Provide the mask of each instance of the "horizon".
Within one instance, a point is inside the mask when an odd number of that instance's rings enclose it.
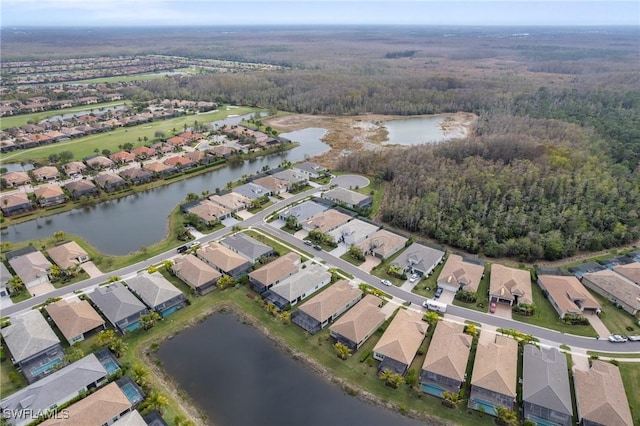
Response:
[[[78,0],[3,0],[0,28],[70,28],[213,27],[280,26],[353,26],[369,25],[400,26],[558,27],[640,26],[640,2],[633,0],[604,1],[598,0],[482,0],[478,1],[460,0],[417,0],[396,2],[385,0],[354,0],[346,1],[324,0],[277,1],[261,0],[215,1],[203,0],[93,0],[89,2]]]

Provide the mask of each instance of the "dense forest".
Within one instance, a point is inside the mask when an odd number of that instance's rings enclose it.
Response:
[[[340,160],[340,169],[366,173],[387,182],[380,220],[468,251],[493,256],[511,256],[524,260],[564,258],[582,250],[597,250],[636,242],[640,236],[640,73],[640,39],[637,28],[596,29],[379,27],[299,28],[235,28],[232,34],[219,27],[191,32],[185,29],[101,31],[66,40],[64,56],[149,53],[277,64],[284,68],[270,71],[235,73],[204,71],[196,75],[173,75],[146,81],[125,89],[125,95],[136,102],[157,98],[205,100],[307,114],[352,115],[367,113],[408,115],[470,111],[480,118],[468,138],[430,146],[355,152]],[[41,35],[3,32],[3,45],[11,47],[12,60],[28,59],[48,50],[50,38],[45,30]]]

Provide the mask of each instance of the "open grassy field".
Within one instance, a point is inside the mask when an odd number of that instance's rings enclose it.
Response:
[[[223,108],[219,111],[183,116],[167,120],[161,120],[137,126],[117,128],[110,132],[97,134],[54,144],[23,150],[16,151],[0,156],[0,160],[5,163],[14,162],[46,160],[49,155],[69,150],[74,154],[74,159],[79,160],[85,157],[95,155],[94,149],[101,151],[107,149],[114,153],[120,150],[119,146],[126,143],[131,143],[135,146],[141,146],[145,137],[150,141],[155,139],[155,133],[160,131],[169,136],[176,132],[182,132],[185,125],[190,126],[195,122],[204,123],[223,119],[231,115],[241,115],[257,111],[257,108],[245,107],[229,109]]]
[[[4,117],[0,118],[0,129],[2,130],[14,127],[17,127],[28,124],[30,122],[37,123],[43,120],[51,117],[83,111],[99,110],[104,108],[122,105],[127,101],[120,100],[122,101],[115,101],[90,105],[86,105],[48,111]]]

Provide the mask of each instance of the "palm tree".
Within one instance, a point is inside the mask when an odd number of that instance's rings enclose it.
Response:
[[[97,341],[100,346],[110,345],[111,343],[116,337],[115,331],[111,329],[106,329],[108,330],[103,330],[98,333]]]
[[[109,348],[114,354],[117,358],[121,358],[124,353],[127,350],[128,346],[123,340],[119,338],[114,338],[109,346]]]
[[[280,319],[282,320],[283,324],[287,325],[290,324],[290,320],[291,314],[289,311],[283,311],[280,315]]]
[[[139,363],[134,364],[129,372],[129,374],[134,381],[139,385],[143,387],[148,383],[149,370],[143,365]]]
[[[75,346],[70,346],[65,352],[65,354],[64,359],[65,363],[72,363],[79,360],[85,356],[84,352],[78,347],[74,345]]]
[[[156,410],[162,414],[164,408],[168,405],[169,401],[167,397],[154,390],[147,396],[146,405],[153,410]]]
[[[335,351],[337,355],[340,359],[345,360],[350,356],[351,356],[351,351],[349,347],[340,342],[337,342],[334,346]]]
[[[151,328],[156,325],[156,324],[161,318],[160,314],[154,311],[140,317],[143,327],[146,330]]]
[[[498,418],[499,423],[506,426],[518,426],[518,420],[517,413],[514,411],[506,408],[502,406],[496,406],[495,411]]]
[[[18,294],[22,293],[25,289],[26,288],[22,280],[19,276],[18,277],[17,275],[10,278],[7,283],[9,287],[11,294]]]

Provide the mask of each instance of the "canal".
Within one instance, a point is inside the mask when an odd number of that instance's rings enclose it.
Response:
[[[156,243],[167,236],[168,214],[191,193],[199,194],[206,190],[212,193],[218,188],[224,189],[228,181],[237,181],[244,175],[256,173],[265,167],[276,168],[285,160],[293,163],[328,151],[330,147],[321,140],[327,130],[318,128],[309,128],[280,135],[285,138],[300,143],[299,147],[280,153],[258,158],[235,167],[229,166],[158,188],[102,203],[86,208],[82,208],[11,226],[3,230],[1,236],[4,241],[19,242],[49,237],[56,231],[62,231],[80,236],[103,253],[110,255],[125,255]],[[240,121],[240,117],[224,120],[224,123]]]
[[[338,387],[319,376],[275,346],[273,342],[252,327],[243,323],[235,315],[218,313],[213,315],[203,322],[184,331],[172,339],[164,342],[156,353],[157,358],[162,361],[164,369],[207,415],[210,423],[219,426],[256,426],[267,425],[290,426],[348,426],[417,426],[423,423],[367,403],[348,395]]]

